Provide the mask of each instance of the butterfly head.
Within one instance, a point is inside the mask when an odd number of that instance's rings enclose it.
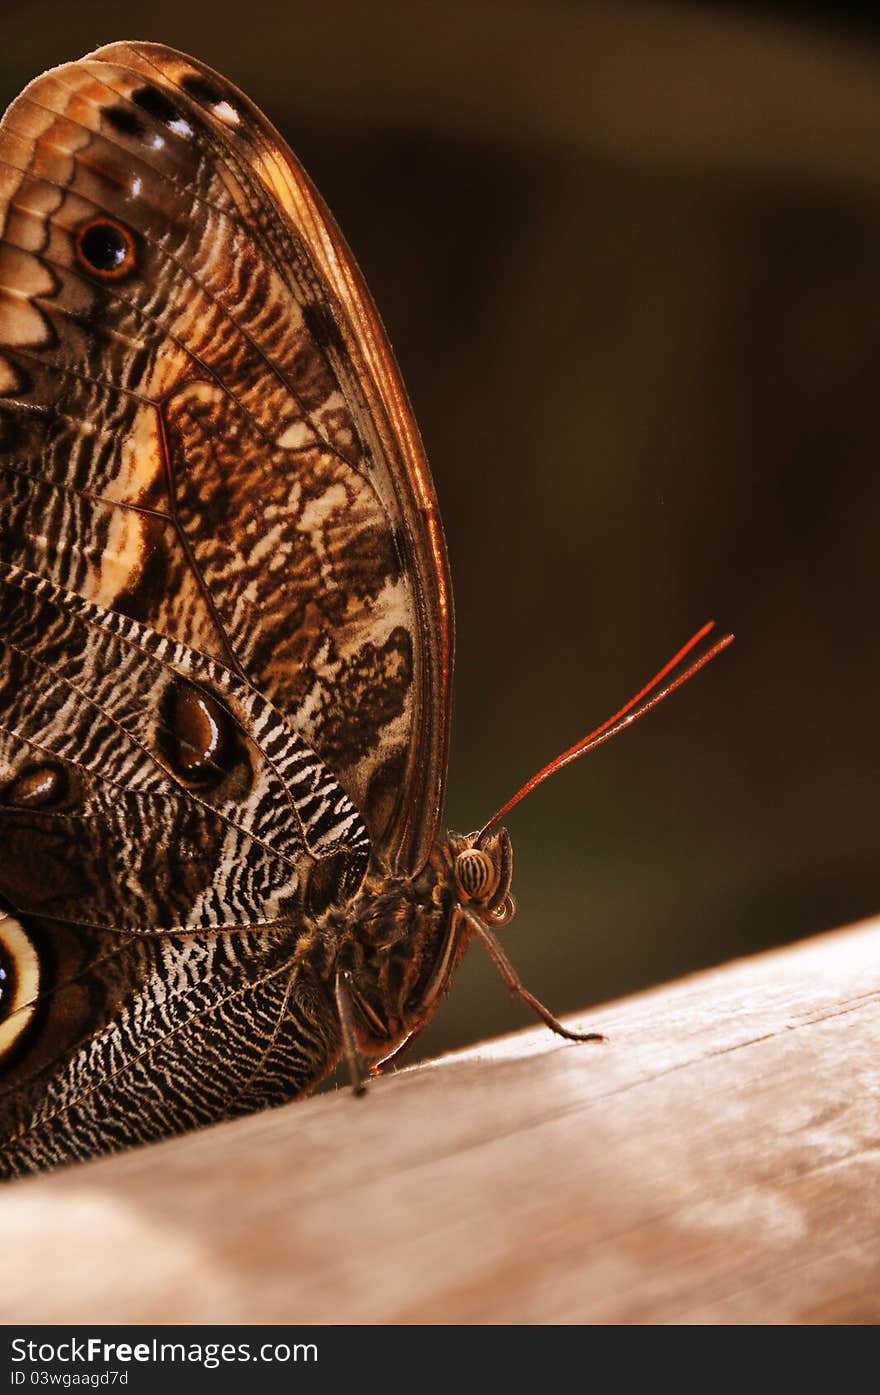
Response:
[[[358,1049],[366,1058],[387,1060],[425,1026],[450,987],[451,981],[477,926],[506,926],[516,909],[511,892],[513,864],[512,844],[505,828],[482,836],[450,834],[436,844],[426,865],[414,878],[391,878],[378,871],[375,885],[369,875],[352,913],[359,929],[356,939],[344,941],[336,966],[344,972],[353,1012],[352,1023]]]
[[[465,908],[496,925],[508,924],[515,912],[515,904],[511,892],[513,861],[512,845],[506,829],[501,828],[483,836],[471,835],[462,839],[450,834],[450,843],[453,853],[452,865],[460,910]]]
[[[501,818],[544,780],[634,722],[689,679],[732,641],[732,634],[712,641],[713,622],[706,624],[620,710],[532,776],[476,834],[462,836],[450,833],[436,844],[424,868],[413,877],[389,877],[387,868],[367,877],[350,918],[359,927],[359,936],[350,935],[343,943],[343,952],[335,961],[337,1002],[350,1066],[358,1052],[382,1064],[392,1058],[427,1023],[446,992],[470,939],[479,938],[510,991],[530,1006],[555,1033],[574,1041],[602,1040],[599,1034],[574,1032],[563,1026],[520,980],[495,932],[513,918],[515,907],[511,891],[513,857],[509,834],[498,825]]]

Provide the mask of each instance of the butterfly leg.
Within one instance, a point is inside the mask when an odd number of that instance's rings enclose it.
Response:
[[[578,1033],[564,1027],[548,1008],[525,987],[507,956],[494,931],[477,916],[470,913],[467,909],[460,907],[460,912],[483,943],[511,994],[521,999],[538,1015],[553,1032],[569,1040],[580,1042],[601,1042],[607,1040],[602,1033]]]
[[[351,1085],[355,1095],[362,1095],[366,1093],[366,1072],[363,1061],[357,1047],[356,1036],[354,1027],[352,997],[349,985],[351,976],[348,970],[337,970],[334,987],[335,999],[343,1040],[343,1048],[348,1068]]]

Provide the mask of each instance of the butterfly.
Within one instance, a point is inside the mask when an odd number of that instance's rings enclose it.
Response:
[[[474,835],[441,834],[453,659],[453,605],[443,530],[424,450],[382,324],[333,218],[279,134],[240,90],[199,62],[155,43],[116,43],[39,76],[7,110],[0,133],[0,1176],[16,1175],[146,1142],[305,1095],[345,1057],[355,1087],[420,1031],[444,995],[470,939],[481,939],[509,987],[565,1038],[598,1039],[565,1029],[521,984],[496,933],[513,916],[511,842],[498,819],[538,782],[648,709],[726,645],[702,629],[622,711],[544,769]]]

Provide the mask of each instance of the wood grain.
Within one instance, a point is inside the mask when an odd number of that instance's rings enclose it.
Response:
[[[597,1048],[563,1044],[542,1029],[526,1031],[380,1080],[363,1101],[341,1091],[124,1156],[11,1185],[0,1196],[0,1232],[3,1236],[1,1321],[570,1323],[601,1322],[876,1322],[880,1315],[880,929],[880,920],[647,992],[571,1022],[605,1030],[610,1042]]]

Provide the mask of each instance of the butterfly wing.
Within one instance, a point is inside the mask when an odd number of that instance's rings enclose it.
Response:
[[[0,128],[0,889],[0,1048],[4,1061],[3,1128],[29,1137],[15,1166],[30,1166],[168,1132],[293,1094],[326,1071],[337,1040],[318,986],[295,958],[310,870],[330,866],[335,896],[358,885],[369,852],[394,871],[417,871],[430,851],[443,798],[453,627],[442,529],[417,430],[375,309],[333,220],[277,133],[245,97],[204,66],[155,44],[115,44],[38,78],[9,109]],[[205,1085],[222,1067],[235,1090]]]
[[[374,849],[398,872],[423,865],[437,830],[446,760],[452,639],[446,557],[436,503],[415,424],[375,309],[331,217],[277,133],[246,98],[208,69],[158,45],[118,44],[38,78],[7,112],[0,141],[0,177],[6,208],[0,269],[0,376],[12,514],[3,509],[3,557],[232,667],[269,699],[325,763],[364,816]]]
[[[308,1087],[332,1066],[338,1050],[336,1027],[327,1015],[319,984],[291,963],[289,942],[280,933],[243,931],[207,936],[134,936],[90,931],[0,910],[0,966],[7,962],[3,950],[13,949],[20,982],[8,984],[0,967],[0,986],[21,1000],[0,1023],[0,1049],[4,1054],[0,1178],[79,1159],[284,1102]]]

